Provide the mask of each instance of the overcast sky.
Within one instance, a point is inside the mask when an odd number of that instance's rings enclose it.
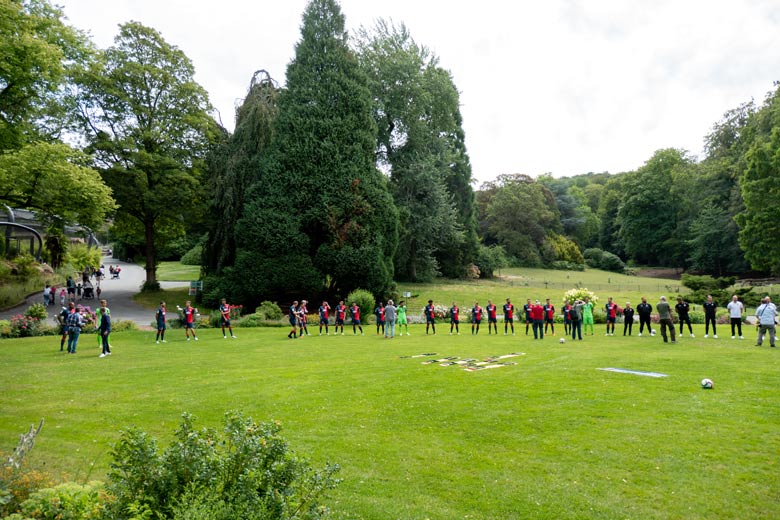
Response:
[[[340,0],[350,32],[383,18],[406,24],[415,40],[439,56],[441,66],[451,71],[460,94],[466,141],[475,179],[481,183],[503,173],[570,175],[591,172],[623,172],[639,167],[659,148],[676,147],[700,156],[704,136],[724,112],[752,98],[759,104],[780,77],[780,5],[777,0],[485,0],[465,3],[439,0]],[[283,85],[286,68],[294,53],[307,0],[218,0],[58,0],[71,24],[90,33],[98,47],[109,47],[122,22],[134,20],[157,29],[168,42],[181,48],[196,65],[196,79],[208,90],[212,104],[219,110],[224,125],[233,130],[235,101],[242,99],[254,70],[264,69]]]

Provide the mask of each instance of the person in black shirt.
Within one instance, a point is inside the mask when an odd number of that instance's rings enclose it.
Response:
[[[646,324],[648,332],[652,333],[651,321],[652,305],[647,303],[646,297],[642,297],[642,302],[637,306],[636,311],[639,317],[640,327],[639,334],[637,335],[642,336],[643,331]]]
[[[677,298],[677,303],[675,307],[676,312],[678,313],[679,318],[680,336],[683,332],[683,324],[687,323],[691,339],[695,337],[692,330],[691,319],[690,321],[689,313],[690,307],[688,303],[683,301],[683,297],[679,296]]]
[[[705,313],[705,338],[708,338],[709,334],[709,329],[710,323],[712,324],[713,338],[718,339],[716,331],[716,314],[717,304],[713,301],[713,297],[711,295],[707,295],[707,301],[703,305]]]
[[[631,303],[627,301],[625,308],[623,309],[624,323],[624,329],[623,334],[625,337],[627,332],[630,337],[632,334],[632,330],[634,319],[635,310],[631,307]]]

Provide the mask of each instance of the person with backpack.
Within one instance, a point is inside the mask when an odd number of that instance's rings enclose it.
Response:
[[[83,318],[80,313],[75,310],[75,303],[71,302],[69,305],[69,313],[67,318],[68,338],[68,353],[75,354],[76,352],[81,329],[85,323]]]

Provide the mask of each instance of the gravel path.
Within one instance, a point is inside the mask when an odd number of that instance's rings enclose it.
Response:
[[[106,299],[111,312],[112,319],[119,320],[131,320],[141,326],[150,326],[154,318],[154,311],[141,307],[132,300],[133,295],[139,292],[141,285],[146,280],[145,270],[136,264],[119,261],[107,256],[102,259],[107,276],[101,283],[101,298]],[[31,304],[37,302],[43,302],[43,288],[40,292],[30,297],[22,304],[12,309],[0,313],[0,319],[8,319],[12,316],[23,312]],[[121,266],[121,274],[119,279],[110,279],[108,272],[108,265]],[[50,319],[54,319],[61,309],[58,294],[55,306],[48,306],[48,312]],[[160,282],[163,288],[184,287],[188,286],[188,282]],[[92,299],[79,302],[94,308],[99,307],[98,299]]]

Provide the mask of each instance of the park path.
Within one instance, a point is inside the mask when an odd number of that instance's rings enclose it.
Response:
[[[145,308],[135,303],[132,297],[140,291],[140,287],[146,278],[145,270],[137,264],[120,261],[107,256],[102,258],[102,262],[105,267],[106,277],[101,283],[101,298],[106,299],[113,320],[130,320],[141,326],[149,327],[154,318],[154,311]],[[22,313],[30,304],[39,302],[43,304],[43,287],[40,292],[31,296],[23,303],[13,308],[0,313],[0,319],[8,319],[14,315]],[[47,308],[50,321],[54,321],[61,308],[58,294],[56,304]],[[121,267],[121,274],[119,279],[111,279],[108,273],[109,264]],[[162,288],[169,288],[187,286],[189,282],[161,282]],[[93,309],[99,306],[97,298],[89,300],[76,301]]]

